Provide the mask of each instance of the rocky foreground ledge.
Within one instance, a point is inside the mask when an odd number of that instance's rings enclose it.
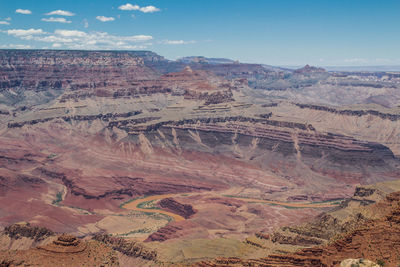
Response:
[[[400,262],[399,256],[400,254],[400,192],[396,192],[390,194],[382,201],[372,206],[373,208],[386,210],[386,215],[379,219],[373,220],[368,220],[355,229],[344,234],[333,238],[327,245],[314,247],[303,249],[295,253],[271,255],[267,257],[258,259],[224,258],[218,258],[213,261],[196,263],[192,266],[210,267],[235,266],[317,266],[325,267],[330,266],[353,266],[354,261],[346,260],[350,258],[362,258],[368,259],[368,264],[363,266],[375,266],[371,260],[379,264],[379,266],[399,266]],[[360,267],[362,262],[358,261]]]
[[[81,239],[75,236],[68,234],[57,234],[45,228],[35,226],[25,223],[20,223],[6,227],[4,231],[0,233],[1,246],[8,246],[19,245],[19,248],[4,250],[0,250],[0,267],[23,266],[108,266],[120,266],[118,258],[127,257],[140,262],[157,261],[157,253],[147,249],[135,242],[127,241],[121,238],[113,237],[106,234],[96,234],[90,239]]]

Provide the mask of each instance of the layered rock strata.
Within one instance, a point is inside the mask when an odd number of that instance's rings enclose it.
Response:
[[[187,204],[182,204],[178,202],[172,198],[166,198],[164,199],[163,199],[158,203],[161,208],[165,209],[181,216],[185,218],[185,219],[189,219],[190,217],[196,213],[196,212],[191,205]]]

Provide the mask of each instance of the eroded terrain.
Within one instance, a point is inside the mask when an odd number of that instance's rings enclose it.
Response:
[[[293,242],[275,230],[308,222],[346,203],[358,188],[377,183],[396,183],[400,176],[400,125],[398,74],[332,73],[308,66],[294,72],[260,65],[229,62],[218,64],[167,60],[151,52],[14,51],[2,50],[0,56],[0,225],[4,227],[22,221],[85,238],[101,233],[111,234],[115,237],[142,244],[151,251],[156,251],[160,262],[191,262],[223,257],[260,257],[266,253],[275,253],[286,249],[271,242],[257,246],[259,237],[275,233],[274,239],[295,244],[286,248],[290,252],[305,246],[324,244],[333,236],[311,238],[295,237]],[[343,99],[331,98],[330,93],[339,95],[343,90],[355,92]],[[377,200],[396,190],[392,185]],[[375,75],[377,80],[365,82],[367,75]],[[118,241],[106,239],[105,243],[114,244]]]

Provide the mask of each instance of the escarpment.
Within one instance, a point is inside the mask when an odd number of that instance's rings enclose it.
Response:
[[[145,66],[145,61],[141,53],[129,52],[107,52],[85,51],[53,51],[49,50],[35,51],[24,51],[2,50],[0,54],[0,69],[3,79],[0,84],[1,91],[18,87],[28,90],[47,90],[48,88],[59,89],[68,89],[99,88],[107,86],[116,85],[120,82],[132,81],[146,77],[156,77],[155,73]]]
[[[61,119],[67,122],[70,121],[92,121],[98,119],[107,122],[110,120],[114,120],[118,118],[124,118],[133,116],[143,113],[140,111],[129,111],[131,112],[121,113],[109,113],[105,114],[87,115],[75,115],[69,116],[55,117],[39,119],[32,120],[28,121],[16,122],[12,122],[8,123],[8,128],[17,128],[22,127],[25,125],[34,125],[34,124],[47,122],[56,119]]]
[[[228,102],[233,101],[231,90],[237,90],[235,84],[211,73],[201,70],[193,70],[189,68],[179,68],[180,72],[172,73],[160,73],[157,69],[157,65],[168,64],[169,61],[151,52],[85,51],[74,51],[70,52],[45,50],[39,51],[23,51],[1,50],[0,55],[0,94],[1,92],[0,103],[18,105],[39,105],[49,101],[57,100],[60,104],[70,101],[80,101],[96,97],[103,98],[137,98],[144,95],[149,96],[156,94],[166,94],[183,95],[187,98],[204,100],[207,104]],[[34,94],[41,97],[30,97]]]
[[[396,121],[400,120],[400,114],[392,114],[384,113],[374,110],[354,110],[338,109],[322,106],[306,104],[297,104],[295,105],[303,109],[307,108],[308,109],[319,110],[342,115],[355,116],[359,117],[367,115],[371,115],[379,117],[383,119],[387,119],[392,121]]]
[[[144,128],[140,126],[128,125],[124,126],[125,129],[129,129],[132,133],[139,132],[144,132],[150,140],[154,140],[154,144],[158,144],[155,138],[160,134],[156,130],[161,131],[164,138],[168,139],[172,144],[174,137],[171,130],[175,131],[178,138],[184,140],[186,145],[195,146],[200,140],[202,145],[214,148],[224,145],[228,145],[251,146],[252,138],[258,138],[256,148],[268,151],[280,152],[285,155],[300,153],[302,157],[318,158],[323,154],[330,160],[342,164],[352,164],[356,161],[363,164],[380,165],[385,164],[384,160],[394,160],[394,155],[388,148],[382,145],[358,140],[347,136],[336,134],[327,134],[316,132],[311,125],[263,119],[236,117],[225,117],[227,118],[204,119],[197,119],[174,122],[166,122],[150,125]],[[198,139],[191,138],[193,131],[198,135]]]

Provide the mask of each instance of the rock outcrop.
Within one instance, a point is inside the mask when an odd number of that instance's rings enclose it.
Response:
[[[38,249],[43,250],[48,252],[59,253],[76,253],[83,252],[86,248],[86,243],[81,241],[74,236],[66,234],[61,234],[63,235],[59,235],[57,239],[51,243],[47,245],[43,246],[39,246]]]
[[[324,73],[326,71],[325,69],[313,66],[311,66],[307,64],[302,68],[295,70],[294,73],[299,74],[316,73]]]
[[[48,229],[43,227],[36,226],[32,226],[28,223],[18,223],[5,227],[3,233],[10,237],[12,239],[18,239],[22,237],[26,237],[34,240],[35,241],[40,241],[54,235],[55,233]]]
[[[22,250],[12,251],[0,251],[0,264],[4,264],[1,266],[41,266],[45,267],[60,266],[110,266],[115,267],[120,266],[116,252],[110,248],[96,241],[76,241],[76,239],[61,237],[57,244],[53,243],[42,247],[21,251]]]
[[[196,212],[191,205],[187,204],[182,204],[178,202],[172,198],[166,198],[164,199],[163,199],[158,203],[161,208],[165,209],[181,216],[187,219],[189,218],[196,213]]]
[[[363,267],[380,267],[380,265],[369,260],[363,259],[346,259],[340,263],[340,267],[352,267],[356,266]]]
[[[146,260],[156,261],[157,257],[157,253],[148,249],[145,248],[141,245],[135,242],[122,239],[123,238],[112,237],[106,234],[97,234],[93,236],[93,239],[112,247],[113,249],[131,257],[140,257]]]
[[[162,242],[172,238],[176,237],[177,232],[179,232],[183,228],[179,226],[168,225],[166,226],[161,228],[156,232],[155,232],[148,236],[145,242],[151,242],[155,241]]]

